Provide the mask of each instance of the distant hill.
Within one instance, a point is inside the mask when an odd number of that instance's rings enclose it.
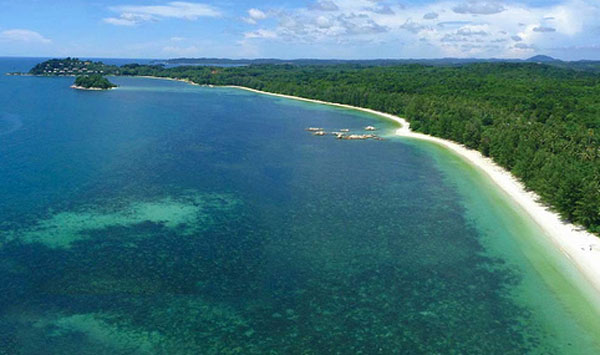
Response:
[[[486,59],[466,58],[450,58],[428,59],[377,59],[355,60],[329,59],[314,59],[310,58],[300,59],[279,59],[271,58],[249,59],[204,58],[176,58],[164,60],[156,60],[151,63],[156,64],[161,64],[173,66],[188,65],[200,65],[209,66],[213,65],[228,66],[263,65],[267,64],[272,65],[286,64],[295,65],[338,65],[342,64],[374,66],[388,66],[408,64],[439,65],[461,65],[480,62],[498,62],[505,61],[518,62],[519,60]]]
[[[449,67],[455,67],[491,63],[501,64],[505,63],[512,64],[546,65],[563,69],[567,69],[584,72],[600,73],[600,61],[583,60],[579,61],[564,61],[543,55],[538,55],[525,60],[517,59],[500,59],[494,58],[488,59],[466,58],[414,59],[389,59],[353,60],[295,59],[291,60],[267,58],[263,59],[237,59],[215,58],[181,58],[150,61],[151,65],[129,64],[118,66],[105,64],[101,62],[85,61],[75,58],[53,59],[40,63],[29,71],[28,75],[53,76],[73,76],[98,74],[103,75],[152,75],[165,69],[188,66],[223,67],[257,66],[264,65],[313,66],[344,66],[349,68],[372,67],[389,67],[407,65],[415,65]],[[8,73],[12,75],[21,75],[24,73]]]
[[[588,60],[576,61],[564,61],[545,55],[537,55],[524,60],[520,59],[506,59],[490,58],[486,59],[472,58],[449,58],[427,59],[380,59],[358,60],[322,59],[277,59],[273,58],[247,59],[205,58],[179,58],[163,60],[156,60],[151,63],[156,64],[170,66],[222,66],[226,67],[256,65],[297,65],[301,66],[312,65],[344,65],[367,66],[391,66],[412,64],[416,64],[434,66],[459,66],[477,63],[537,63],[549,65],[567,69],[582,71],[600,72],[600,61],[592,61]]]
[[[550,63],[553,62],[562,62],[562,61],[549,56],[543,55],[537,55],[525,60],[528,62]]]

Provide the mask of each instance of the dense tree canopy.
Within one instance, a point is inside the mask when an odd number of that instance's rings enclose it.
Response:
[[[101,62],[85,61],[75,58],[69,58],[63,59],[52,59],[36,65],[29,72],[28,74],[46,76],[56,76],[79,75],[102,74],[114,73],[118,72],[119,67],[107,65]]]
[[[87,76],[80,76],[76,77],[74,85],[78,87],[88,88],[101,89],[105,90],[110,89],[117,86],[104,77],[98,74],[94,74]]]

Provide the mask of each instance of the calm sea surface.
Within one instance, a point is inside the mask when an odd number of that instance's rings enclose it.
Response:
[[[121,87],[109,92],[83,92],[70,89],[73,78],[12,77],[0,75],[0,354],[216,354],[239,353],[307,354],[474,353],[497,354],[585,354],[600,352],[600,315],[591,291],[569,263],[545,243],[541,230],[482,175],[459,158],[430,143],[391,137],[394,125],[375,117],[347,110],[269,97],[232,89],[196,87],[177,82],[135,78],[110,78]],[[308,126],[361,131],[365,125],[375,125],[385,141],[338,141],[331,137],[314,137],[304,130]],[[0,73],[28,69],[40,59],[0,59]]]

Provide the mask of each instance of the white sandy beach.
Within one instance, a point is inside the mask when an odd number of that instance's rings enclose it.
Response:
[[[70,88],[78,90],[91,91],[103,91],[115,89],[115,87],[106,89],[98,88],[88,88],[80,86],[72,85],[71,84]]]
[[[499,187],[527,212],[530,216],[542,229],[549,238],[553,245],[561,251],[600,294],[600,240],[592,234],[586,231],[582,227],[563,222],[560,216],[539,202],[539,198],[535,193],[527,191],[522,183],[515,178],[511,173],[498,165],[491,159],[483,156],[480,152],[469,149],[455,142],[411,131],[409,124],[405,119],[389,114],[369,109],[342,104],[333,103],[280,94],[276,94],[238,86],[228,86],[230,87],[267,95],[352,109],[374,114],[394,121],[402,125],[395,134],[405,137],[430,141],[445,147],[462,157],[481,170]]]

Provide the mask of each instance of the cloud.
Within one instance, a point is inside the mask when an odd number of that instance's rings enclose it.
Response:
[[[280,7],[268,10],[260,9],[271,21],[263,23],[260,31],[244,32],[244,42],[251,46],[254,39],[273,40],[273,48],[285,48],[290,44],[307,51],[300,54],[321,56],[325,53],[353,52],[355,56],[375,55],[364,50],[365,46],[376,49],[379,43],[386,43],[385,48],[381,47],[377,53],[381,56],[393,56],[403,52],[410,56],[491,57],[507,57],[524,56],[530,49],[555,47],[559,44],[578,43],[587,38],[588,43],[600,16],[600,9],[595,0],[556,0],[551,3],[541,3],[534,6],[523,0],[440,0],[424,2],[407,1],[401,6],[397,0],[346,0],[342,1],[310,0],[307,5],[296,7]],[[267,47],[256,40],[255,48]],[[553,30],[556,35],[550,36],[544,34]]]
[[[367,11],[382,15],[394,15],[395,11],[388,5],[379,5],[381,6],[373,7],[365,7],[364,9]]]
[[[436,19],[440,16],[435,12],[428,12],[430,13],[426,13],[423,17],[423,19],[430,20]]]
[[[316,3],[312,4],[311,8],[315,10],[322,11],[338,11],[339,9],[338,5],[336,5],[333,1],[327,0],[318,0]]]
[[[111,17],[102,19],[106,23],[122,26],[132,26],[151,21],[157,21],[162,18],[171,18],[191,20],[196,20],[201,17],[220,17],[222,12],[210,5],[200,3],[182,2],[170,2],[165,5],[155,5],[147,6],[127,5],[110,7],[110,10],[121,13],[118,17]]]
[[[248,11],[248,17],[243,18],[244,21],[250,24],[256,25],[259,21],[266,19],[268,17],[267,14],[262,11],[258,9],[253,8],[249,10]]]
[[[18,42],[35,43],[48,44],[52,42],[51,40],[46,38],[37,32],[29,30],[23,29],[13,29],[0,32],[0,41],[11,41]]]
[[[349,15],[341,15],[336,18],[337,22],[344,30],[346,34],[351,35],[356,35],[373,34],[384,33],[388,31],[388,28],[377,23],[367,15],[359,15],[351,14]]]
[[[324,29],[331,28],[333,23],[330,19],[325,16],[320,16],[316,18],[315,22],[318,28]]]
[[[465,26],[458,29],[457,34],[463,36],[485,36],[490,35],[479,26]]]
[[[254,19],[257,20],[262,20],[267,18],[267,15],[262,11],[258,9],[254,9],[254,8],[248,11],[249,16]]]
[[[247,32],[244,34],[244,38],[249,39],[273,39],[278,37],[276,33],[275,32],[264,29],[260,29],[251,32]]]
[[[580,51],[593,52],[600,53],[600,44],[590,44],[592,45],[572,46],[566,46],[550,48],[548,49],[564,52],[575,53]]]
[[[420,24],[413,21],[409,19],[405,23],[400,26],[400,28],[415,34],[426,28],[426,26]]]
[[[447,44],[450,43],[462,42],[463,43],[468,43],[468,45],[463,44],[460,48],[469,50],[485,48],[490,48],[483,45],[486,41],[481,38],[491,35],[485,31],[485,26],[477,25],[468,25],[460,28],[454,32],[450,33],[446,33],[440,40],[442,42]],[[502,38],[497,38],[499,39],[490,40],[489,43],[500,43],[506,40]]]
[[[439,40],[442,42],[463,42],[468,41],[464,38],[459,36],[457,36],[454,34],[446,34]]]
[[[320,8],[316,9],[312,6],[291,11],[269,11],[269,17],[277,21],[277,25],[266,34],[251,32],[245,33],[245,39],[260,38],[274,38],[288,42],[303,43],[340,43],[361,40],[357,37],[371,36],[376,42],[375,35],[389,32],[389,27],[376,20],[375,16],[386,17],[391,15],[375,14],[365,9],[364,0],[358,0],[363,2],[354,7],[356,11],[347,11],[343,8],[338,8],[338,11],[324,11]]]
[[[472,23],[471,21],[445,21],[437,24],[437,26],[442,27],[457,27],[465,25]]]
[[[556,32],[556,29],[551,27],[539,26],[538,27],[534,27],[533,30],[535,32],[549,33],[550,32]]]
[[[118,26],[134,26],[146,22],[153,21],[157,21],[153,16],[145,14],[123,13],[118,17],[105,18],[102,20],[106,23]]]
[[[532,45],[523,43],[518,43],[514,45],[514,48],[525,50],[530,50],[536,48]]]
[[[501,4],[495,1],[486,1],[470,0],[464,3],[455,6],[452,10],[456,13],[465,14],[490,15],[499,13],[504,11],[505,9]]]
[[[496,50],[500,48],[500,46],[491,44],[486,45],[480,44],[465,43],[460,45],[460,49],[465,52],[479,51],[486,50]]]

